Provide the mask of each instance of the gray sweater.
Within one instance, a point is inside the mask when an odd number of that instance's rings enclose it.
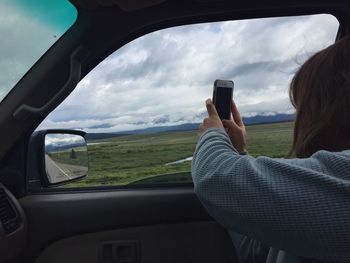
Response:
[[[224,130],[219,128],[210,128],[199,138],[192,162],[192,175],[196,193],[210,215],[230,231],[240,257],[257,257],[262,254],[266,254],[266,262],[305,262],[306,258],[311,258],[326,261],[345,262],[350,261],[350,151],[336,152],[319,151],[309,158],[301,159],[277,159],[265,157],[254,158],[248,155],[239,155],[232,145],[229,138]],[[235,231],[245,236],[235,234]]]

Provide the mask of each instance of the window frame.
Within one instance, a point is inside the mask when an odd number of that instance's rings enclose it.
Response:
[[[41,188],[36,187],[32,188],[32,187],[27,188],[28,192],[37,194],[44,193],[51,193],[82,192],[101,191],[122,190],[163,189],[172,189],[177,188],[182,189],[193,188],[193,182],[189,182],[187,183],[157,183],[121,185],[106,185],[74,187],[64,187],[62,188],[55,185],[48,187],[41,186]],[[256,19],[286,17],[295,16],[314,15],[323,14],[330,15],[337,19],[339,24],[338,29],[336,36],[336,40],[342,35],[344,30],[342,26],[342,19],[338,16],[333,13],[329,12],[323,12],[321,13],[313,13],[289,15],[273,16],[242,18],[247,20],[250,19]],[[115,52],[120,48],[129,43],[144,36],[161,30],[166,29],[173,27],[172,25],[164,27],[154,30],[150,31],[131,39],[130,41],[126,42],[120,47],[110,52],[109,55]],[[196,22],[189,24],[184,24],[180,23],[179,26],[190,25],[201,23],[221,22],[230,21],[236,21],[241,19],[237,19],[233,20],[220,20],[204,21]],[[106,59],[108,56],[101,59],[91,70],[91,71]],[[153,176],[163,176],[161,174]],[[189,175],[192,171],[188,171]]]

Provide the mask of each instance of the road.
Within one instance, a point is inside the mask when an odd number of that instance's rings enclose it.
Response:
[[[45,156],[46,170],[50,183],[56,183],[60,182],[77,178],[87,174],[88,170],[88,167],[76,165],[66,164],[55,161],[46,154]]]

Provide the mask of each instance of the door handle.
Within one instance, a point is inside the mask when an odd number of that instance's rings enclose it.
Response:
[[[127,241],[110,241],[101,243],[99,249],[99,263],[140,263],[140,246],[139,241],[129,240]]]

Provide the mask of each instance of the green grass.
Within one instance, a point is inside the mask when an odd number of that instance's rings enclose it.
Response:
[[[247,149],[250,155],[255,157],[260,156],[267,156],[275,158],[286,157],[291,147],[292,143],[293,123],[291,122],[285,122],[283,123],[267,124],[247,126]]]
[[[51,159],[57,162],[67,164],[82,166],[88,166],[88,154],[85,146],[85,150],[80,147],[73,147],[75,148],[71,148],[68,150],[64,150],[60,151],[50,152],[48,154]],[[74,153],[71,153],[73,149]]]
[[[185,132],[172,132],[143,135],[134,135],[117,137],[105,140],[94,141],[102,144],[88,145],[89,157],[89,175],[85,179],[69,184],[73,187],[119,185],[136,184],[161,183],[167,183],[190,182],[191,178],[189,173],[191,165],[191,161],[170,165],[164,164],[192,156],[198,139],[197,131],[187,131]],[[275,124],[256,125],[247,127],[248,141],[247,151],[253,156],[263,155],[273,157],[285,157],[290,148],[292,139],[292,123],[279,123]]]

